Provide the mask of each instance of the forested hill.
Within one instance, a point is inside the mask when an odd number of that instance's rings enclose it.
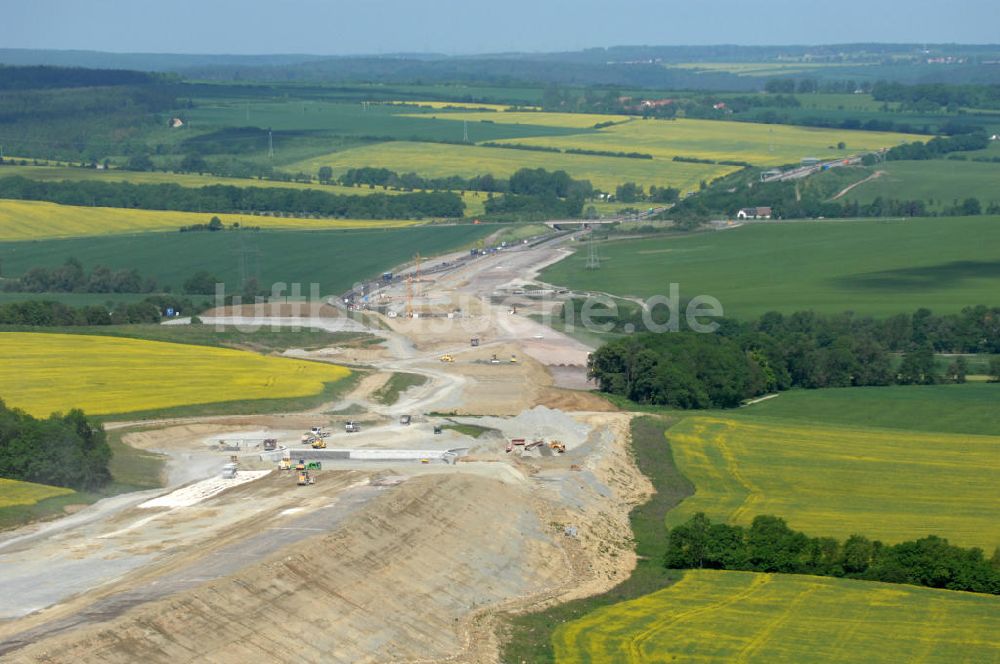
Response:
[[[0,90],[15,90],[111,86],[130,86],[157,83],[167,80],[165,76],[146,72],[114,69],[87,69],[76,67],[30,66],[20,67],[13,67],[0,64]]]

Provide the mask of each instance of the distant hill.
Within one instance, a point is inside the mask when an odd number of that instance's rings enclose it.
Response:
[[[221,81],[293,81],[327,83],[367,82],[372,83],[468,83],[626,87],[630,88],[747,91],[761,90],[769,78],[810,78],[819,80],[864,81],[890,80],[906,83],[1000,84],[1000,45],[843,44],[835,45],[737,46],[621,46],[560,53],[511,53],[453,56],[437,54],[409,54],[334,56],[303,54],[246,55],[168,54],[125,54],[90,51],[56,51],[21,49],[0,49],[0,64],[66,66],[176,73],[184,77]]]

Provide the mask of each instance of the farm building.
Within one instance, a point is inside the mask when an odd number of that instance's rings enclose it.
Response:
[[[737,219],[771,219],[772,215],[772,207],[756,207],[754,208],[744,208],[739,210],[737,214]]]

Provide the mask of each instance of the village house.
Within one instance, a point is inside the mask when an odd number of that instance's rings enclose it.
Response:
[[[739,210],[737,214],[738,219],[772,219],[772,207],[756,207],[754,208],[744,208]]]

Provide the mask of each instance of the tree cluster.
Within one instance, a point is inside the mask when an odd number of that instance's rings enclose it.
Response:
[[[950,544],[946,539],[934,535],[889,546],[856,534],[843,541],[828,537],[811,537],[790,528],[783,519],[774,516],[758,515],[749,527],[714,523],[701,512],[670,530],[664,560],[665,567],[675,569],[692,569],[699,568],[841,577],[981,593],[1000,594],[1000,548],[987,560],[980,548],[964,548]]]
[[[193,311],[193,305],[189,300],[167,296],[150,296],[138,303],[119,303],[110,309],[100,305],[87,305],[80,307],[72,307],[60,302],[44,300],[33,300],[0,304],[0,325],[15,326],[44,327],[94,326],[128,324],[150,324],[159,323],[168,307],[178,311]]]
[[[78,259],[70,258],[61,266],[56,268],[35,267],[29,270],[20,278],[8,281],[3,285],[6,292],[32,292],[36,293],[51,292],[78,293],[149,293],[155,291],[157,287],[155,279],[149,278],[143,279],[136,269],[125,269],[113,271],[106,266],[99,265],[86,272]]]
[[[47,201],[70,205],[186,211],[206,211],[240,213],[282,213],[358,219],[403,219],[437,217],[462,217],[466,205],[457,194],[445,192],[422,192],[402,194],[338,195],[314,189],[247,187],[216,185],[193,188],[170,184],[136,184],[125,182],[76,181],[41,181],[15,176],[0,179],[0,198]]]
[[[990,145],[989,135],[984,132],[975,132],[945,137],[936,137],[926,142],[915,142],[903,144],[889,149],[886,153],[886,160],[925,160],[939,158],[950,153],[985,149]]]
[[[800,312],[787,316],[773,311],[750,323],[722,319],[713,335],[684,330],[663,334],[639,333],[607,343],[592,354],[587,369],[602,391],[627,397],[634,402],[685,408],[735,407],[745,399],[794,387],[813,388],[964,382],[967,370],[965,359],[955,359],[944,373],[936,368],[935,353],[1000,353],[1000,307],[979,306],[966,308],[959,314],[936,316],[926,309],[881,320],[856,317],[848,312],[838,316],[821,316],[811,312]],[[643,311],[628,308],[614,319],[615,330],[641,329]],[[1000,361],[990,369],[1000,375]]]
[[[103,426],[87,418],[82,411],[75,409],[64,415],[56,413],[45,419],[37,419],[18,409],[9,408],[0,399],[0,477],[83,490],[99,489],[112,478],[108,466],[112,455]]]
[[[929,111],[940,111],[942,107],[955,111],[962,108],[1000,109],[1000,85],[966,85],[926,84],[908,85],[896,82],[881,81],[875,84],[872,89],[872,97],[878,101],[899,102],[906,108],[924,112]]]

